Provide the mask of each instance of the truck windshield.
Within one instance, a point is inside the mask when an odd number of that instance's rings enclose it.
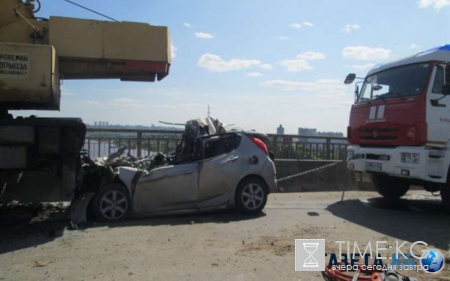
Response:
[[[417,95],[421,94],[424,90],[426,86],[427,80],[431,67],[430,63],[423,63],[419,64],[415,64],[389,69],[366,77],[363,87],[358,97],[358,102],[362,102],[379,99],[386,99],[398,97]]]

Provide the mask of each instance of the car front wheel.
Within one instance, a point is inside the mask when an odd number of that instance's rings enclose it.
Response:
[[[238,186],[237,191],[235,197],[235,204],[238,211],[244,214],[255,214],[260,212],[266,206],[268,192],[267,191],[266,185],[262,180],[255,178],[249,178],[242,181]]]
[[[129,215],[131,211],[131,200],[127,189],[123,185],[117,184],[109,184],[100,189],[100,190],[95,197],[93,203],[93,208],[95,216],[99,221],[113,222],[116,221],[125,220]]]

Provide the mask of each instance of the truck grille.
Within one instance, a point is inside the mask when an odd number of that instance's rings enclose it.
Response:
[[[399,138],[396,136],[360,136],[359,139],[364,140],[395,140]]]
[[[399,138],[399,134],[401,130],[402,129],[394,127],[388,128],[381,128],[375,127],[369,128],[365,127],[367,128],[360,128],[358,129],[359,137],[360,140],[375,140],[373,141],[380,140],[396,140]]]
[[[400,128],[361,128],[357,130],[361,133],[372,133],[376,131],[380,133],[400,132]]]

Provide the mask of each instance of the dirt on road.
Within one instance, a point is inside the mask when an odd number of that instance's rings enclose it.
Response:
[[[267,206],[262,214],[256,217],[241,216],[233,212],[223,212],[198,215],[134,219],[114,224],[102,224],[90,223],[83,229],[71,230],[63,214],[53,213],[32,218],[25,212],[12,214],[4,208],[0,213],[0,280],[209,280],[324,280],[320,272],[294,272],[294,239],[327,239],[326,253],[338,253],[336,241],[356,242],[364,248],[369,241],[387,241],[386,245],[395,245],[395,241],[408,241],[403,248],[405,252],[413,241],[424,241],[445,256],[447,264],[443,270],[437,274],[407,271],[401,272],[422,280],[450,280],[450,215],[446,213],[438,200],[423,192],[415,191],[399,204],[389,205],[374,192],[348,192],[342,203],[340,192],[270,194]],[[416,246],[417,251],[425,248]],[[389,257],[393,249],[388,249]]]

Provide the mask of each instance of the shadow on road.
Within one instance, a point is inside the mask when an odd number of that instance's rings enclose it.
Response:
[[[64,231],[72,231],[68,217],[65,212],[49,212],[43,215],[35,210],[23,209],[25,208],[16,209],[0,208],[0,254],[2,254],[48,243],[58,238],[63,236]],[[138,226],[181,225],[209,223],[228,223],[236,221],[250,220],[265,216],[264,212],[254,216],[245,216],[231,210],[222,211],[199,214],[187,215],[176,215],[145,218],[135,218],[115,223],[105,223],[89,222],[82,226],[77,230],[73,231],[82,233],[84,230],[93,228],[106,226],[110,228],[123,227]]]
[[[41,205],[20,205],[16,206],[0,206],[0,254],[47,243],[61,236],[65,227],[69,226],[65,209],[61,209],[52,207],[45,207]]]
[[[240,214],[235,211],[231,210],[224,210],[226,211],[221,211],[204,213],[200,214],[184,215],[178,215],[162,216],[146,218],[135,218],[120,222],[116,223],[99,223],[94,226],[108,226],[112,228],[117,227],[140,226],[148,226],[171,225],[173,226],[178,225],[194,224],[211,223],[228,223],[238,221],[249,220],[258,218],[266,216],[266,214],[262,212],[260,214],[251,216],[245,215]]]
[[[449,250],[450,240],[450,216],[448,210],[438,200],[423,196],[419,196],[406,199],[402,199],[395,203],[389,202],[382,198],[373,198],[366,200],[361,200],[355,199],[338,202],[328,206],[326,209],[336,216],[377,232],[402,240],[411,242],[418,241],[423,241],[445,251]]]

